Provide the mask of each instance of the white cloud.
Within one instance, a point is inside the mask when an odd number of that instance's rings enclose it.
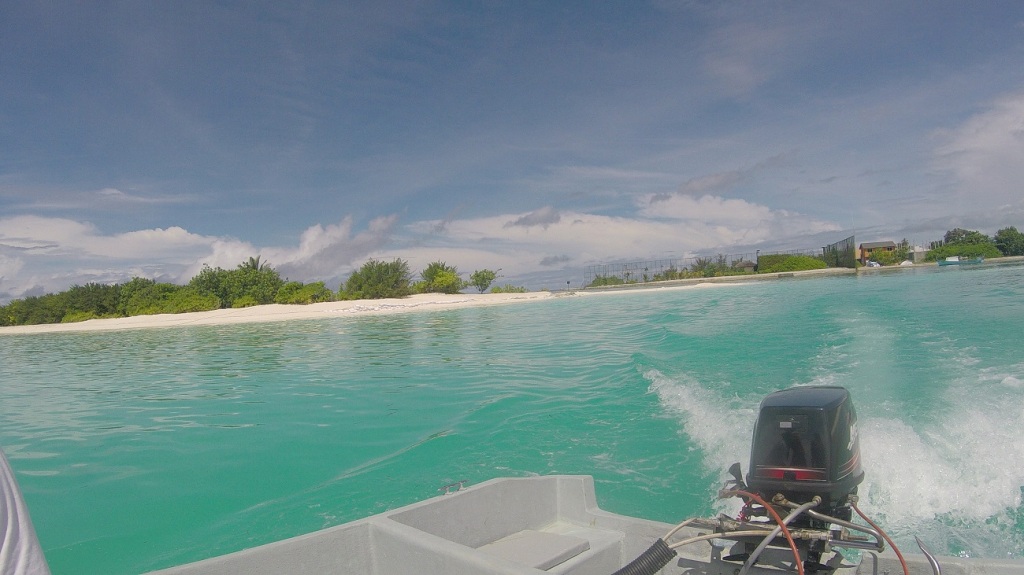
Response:
[[[179,227],[135,231],[113,235],[104,235],[91,223],[62,218],[51,218],[36,216],[18,216],[0,220],[0,247],[20,249],[30,253],[81,257],[90,258],[186,257],[187,250],[194,250],[209,244],[211,238],[190,233]]]
[[[1024,180],[1024,93],[1017,93],[998,100],[987,110],[970,118],[958,128],[946,135],[946,142],[937,149],[936,163],[939,170],[950,173],[955,179],[963,208],[972,208],[978,205],[1019,205],[1024,195],[1022,184]]]
[[[617,217],[547,208],[528,213],[449,221],[445,228],[444,241],[451,246],[480,246],[473,249],[474,257],[463,247],[449,248],[442,245],[418,247],[414,253],[430,261],[441,259],[460,266],[466,265],[457,257],[465,257],[479,267],[503,267],[507,272],[525,274],[556,266],[580,268],[590,263],[627,258],[645,258],[670,252],[679,256],[741,244],[755,244],[769,239],[838,230],[840,226],[792,212],[777,210],[742,200],[706,195],[699,197],[679,194],[670,196],[647,195],[640,199],[638,212],[630,217]],[[436,223],[427,221],[409,225],[409,231],[424,233],[436,228]],[[410,260],[411,250],[393,253],[420,265],[427,263]]]
[[[380,248],[390,236],[396,216],[377,218],[364,231],[354,232],[352,218],[346,218],[337,224],[312,226],[303,232],[297,247],[260,247],[239,239],[194,234],[180,227],[138,230],[115,234],[104,234],[91,223],[62,218],[49,218],[37,216],[18,216],[0,219],[0,302],[33,294],[62,291],[73,284],[122,282],[137,276],[186,282],[206,265],[231,269],[251,257],[259,255],[286,276],[303,281],[335,279],[352,266],[355,261]]]

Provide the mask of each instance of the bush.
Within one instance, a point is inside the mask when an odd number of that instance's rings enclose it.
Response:
[[[284,304],[308,304],[331,301],[334,299],[332,291],[327,288],[323,282],[316,282],[304,285],[300,282],[288,282],[279,289],[275,298],[275,303]]]
[[[165,313],[171,313],[167,304],[173,294],[182,288],[173,284],[165,283],[151,283],[143,286],[140,281],[140,287],[132,292],[124,306],[126,315],[130,316],[143,315],[151,315]]]
[[[70,311],[62,318],[61,323],[75,323],[100,318],[93,311]]]
[[[429,263],[421,273],[422,281],[416,283],[415,290],[419,293],[441,293],[452,294],[459,293],[466,285],[459,275],[456,267],[448,265],[440,261]]]
[[[975,258],[979,257],[990,258],[997,258],[1003,255],[993,243],[979,243],[977,244],[960,244],[944,245],[931,250],[926,256],[926,261],[937,261],[952,256],[958,256],[968,258]]]
[[[773,256],[768,256],[762,257],[759,261],[758,273],[773,273],[803,271],[819,269],[824,269],[828,266],[823,260],[811,256],[801,255],[784,255],[780,258]],[[771,261],[770,265],[765,266],[766,260]]]
[[[626,281],[617,276],[605,276],[597,275],[587,287],[594,287],[613,286],[624,285]]]
[[[239,308],[253,307],[261,304],[254,296],[247,294],[235,299],[232,304],[232,308],[238,309]]]
[[[491,289],[491,293],[527,293],[527,288],[507,284],[504,286],[496,286]]]
[[[202,294],[193,289],[187,287],[176,291],[170,295],[164,307],[163,313],[184,313],[206,311],[220,309],[221,305],[220,299],[215,296],[207,294]]]
[[[411,278],[408,265],[404,260],[396,259],[391,262],[387,262],[371,259],[349,277],[339,295],[341,300],[365,299],[400,298],[410,295],[412,291],[410,286]]]

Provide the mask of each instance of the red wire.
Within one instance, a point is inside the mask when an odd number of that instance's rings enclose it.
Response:
[[[858,508],[856,504],[851,501],[851,506],[857,513],[860,517],[879,533],[892,548],[899,560],[903,569],[905,575],[909,575],[909,569],[900,551],[895,544],[883,530],[871,520]]]
[[[799,575],[804,575],[803,564],[793,539],[787,527],[778,513],[759,496],[753,493],[741,490],[732,490],[724,492],[728,495],[737,494],[752,499],[762,505],[773,517],[779,526],[789,545],[794,555]]]

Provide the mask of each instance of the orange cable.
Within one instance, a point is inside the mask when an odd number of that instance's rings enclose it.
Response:
[[[738,494],[754,500],[760,504],[768,511],[769,511],[779,526],[789,545],[794,555],[796,563],[797,569],[799,575],[804,575],[803,563],[791,534],[782,519],[774,509],[769,505],[759,496],[753,493],[741,490],[730,490],[723,493],[727,495]]]
[[[896,545],[882,529],[871,520],[857,507],[856,503],[851,501],[851,506],[857,513],[860,517],[879,533],[892,548],[899,560],[903,569],[905,575],[909,575],[909,569],[900,551]]]

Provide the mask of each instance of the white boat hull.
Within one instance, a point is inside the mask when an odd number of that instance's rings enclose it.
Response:
[[[152,575],[320,575],[328,573],[382,575],[534,575],[545,573],[572,575],[610,575],[640,555],[673,526],[668,524],[609,513],[597,507],[593,481],[590,476],[547,476],[497,479],[371,517],[294,538],[157,572]],[[736,575],[741,563],[722,560],[736,543],[727,541],[701,542],[678,549],[679,556],[658,572],[667,575]],[[839,575],[896,575],[903,570],[890,550],[880,553],[862,552],[863,560],[855,564],[834,553],[822,558]],[[983,574],[1024,575],[1024,561],[938,558],[946,575]],[[768,548],[750,573],[795,573],[793,557],[789,549]],[[926,556],[904,552],[912,575],[933,575]],[[696,535],[702,532],[684,527],[678,538]]]

